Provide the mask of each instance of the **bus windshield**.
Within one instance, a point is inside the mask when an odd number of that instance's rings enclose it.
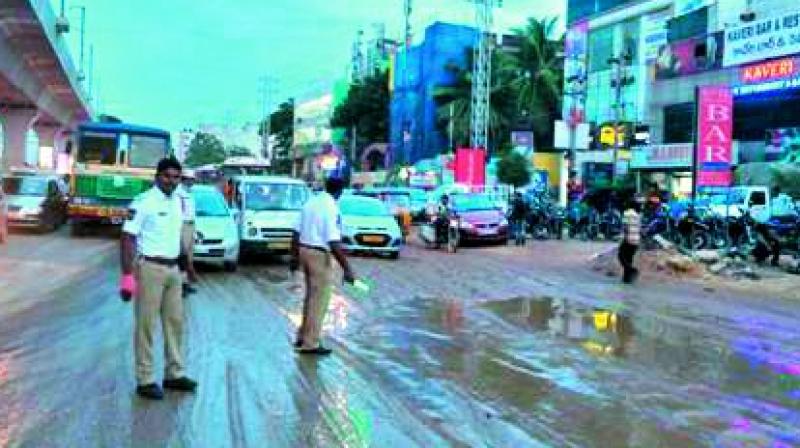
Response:
[[[128,166],[135,168],[155,168],[160,160],[168,154],[169,150],[169,144],[167,139],[163,137],[144,135],[130,135],[130,146],[128,158]]]
[[[79,148],[76,161],[80,163],[87,163],[103,165],[115,165],[117,160],[117,147],[118,135],[114,133],[98,132],[83,132],[80,136],[78,143]]]

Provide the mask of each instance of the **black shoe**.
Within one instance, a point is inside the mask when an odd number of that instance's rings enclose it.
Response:
[[[305,348],[301,348],[296,351],[300,354],[309,355],[316,355],[323,356],[330,355],[333,351],[331,349],[321,346],[309,349]]]
[[[164,396],[163,390],[155,383],[150,384],[142,385],[137,386],[136,393],[141,397],[152,400],[162,400]]]
[[[170,379],[165,379],[163,382],[163,388],[168,389],[186,392],[193,392],[196,390],[197,384],[195,381],[187,377],[180,377],[182,378]]]
[[[184,295],[193,294],[197,292],[197,289],[192,286],[189,284],[185,284],[184,283],[183,288]]]
[[[300,348],[303,346],[303,340],[301,339],[297,339],[294,344],[294,347],[299,349]]]

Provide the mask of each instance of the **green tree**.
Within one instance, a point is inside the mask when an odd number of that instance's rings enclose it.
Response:
[[[248,148],[243,146],[233,145],[228,147],[226,151],[229,157],[250,157],[254,156],[253,152]]]
[[[516,189],[529,184],[531,180],[531,174],[529,170],[529,161],[521,154],[514,152],[510,152],[498,161],[497,172],[497,178],[501,183],[513,185]]]
[[[453,136],[453,143],[455,147],[466,146],[470,145],[473,52],[471,48],[467,53],[467,63],[462,66],[454,64],[448,64],[446,70],[450,72],[455,80],[452,84],[438,86],[434,91],[433,96],[437,103],[437,123],[441,132],[448,133],[452,118]],[[489,151],[494,152],[507,143],[510,138],[510,126],[514,117],[515,109],[514,92],[511,87],[511,81],[508,77],[511,70],[498,70],[497,67],[505,67],[512,62],[507,54],[500,52],[494,52],[492,59],[493,68],[490,95],[489,126]]]
[[[347,145],[351,145],[354,137],[352,130],[356,129],[356,158],[359,158],[363,149],[370,144],[387,142],[389,133],[389,111],[390,95],[388,87],[388,71],[383,71],[351,85],[346,98],[343,103],[335,108],[330,125],[334,128],[344,128],[347,132]]]
[[[294,99],[291,98],[279,105],[278,109],[270,115],[270,134],[275,137],[275,143],[272,148],[272,163],[273,171],[278,174],[290,174],[292,165],[292,148],[294,128]],[[266,129],[265,123],[261,123],[259,135],[263,136]]]
[[[198,132],[190,144],[185,162],[188,167],[195,167],[210,164],[218,164],[223,162],[227,156],[223,143],[215,135]]]
[[[557,18],[530,18],[525,27],[514,29],[513,33],[520,38],[521,44],[519,51],[510,54],[510,63],[498,68],[506,72],[503,77],[511,80],[511,86],[517,99],[516,112],[521,121],[531,125],[535,136],[537,147],[553,147],[553,122],[561,117],[561,105],[564,81],[563,62],[560,55],[564,47],[564,35],[557,36]]]

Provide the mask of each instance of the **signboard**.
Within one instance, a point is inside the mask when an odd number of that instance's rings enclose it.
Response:
[[[662,46],[656,59],[655,64],[656,79],[670,79],[722,68],[723,64],[723,32],[717,32],[703,37],[686,39]]]
[[[646,64],[650,64],[657,59],[661,48],[667,45],[667,22],[672,16],[669,9],[646,15],[642,17],[641,32],[643,36],[642,45],[642,52]]]
[[[734,96],[744,96],[753,94],[784,90],[800,87],[800,59],[794,58],[784,58],[750,65],[740,68],[739,73],[739,84],[733,87],[733,92]]]
[[[800,52],[800,14],[796,9],[793,11],[725,30],[724,54],[723,65],[727,67],[784,56]]]
[[[587,76],[587,57],[589,24],[588,20],[581,20],[573,24],[567,31],[565,39],[564,80],[564,92],[575,92],[576,88],[572,86],[574,80],[586,80]],[[584,121],[585,109],[580,95],[564,95],[562,110],[562,116],[575,123]]]
[[[513,131],[511,134],[511,141],[514,151],[517,152],[526,157],[530,157],[535,149],[534,140],[534,133],[529,131]]]
[[[456,151],[455,162],[455,182],[472,186],[479,186],[485,184],[485,162],[486,154],[483,149],[464,148],[460,148]]]
[[[697,117],[696,168],[696,183],[697,187],[729,186],[732,181],[731,166],[733,162],[732,139],[733,105],[733,98],[731,90],[725,86],[706,86],[697,88]]]
[[[690,142],[683,144],[661,144],[635,148],[632,155],[631,168],[636,169],[660,169],[681,168],[689,170],[692,164],[692,154],[694,147]]]

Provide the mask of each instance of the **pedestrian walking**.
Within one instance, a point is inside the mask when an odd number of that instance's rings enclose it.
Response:
[[[344,272],[344,281],[355,284],[355,275],[341,247],[341,218],[337,202],[343,191],[344,183],[341,178],[332,177],[326,180],[324,190],[313,197],[304,205],[298,225],[293,233],[290,268],[293,274],[302,269],[305,279],[305,294],[303,308],[303,316],[295,344],[299,353],[313,355],[328,355],[332,350],[321,345],[321,336],[322,326],[333,290],[332,279],[332,258],[336,259]]]
[[[638,197],[629,203],[623,214],[623,237],[619,247],[618,256],[619,261],[623,268],[623,274],[622,279],[624,283],[633,283],[638,277],[639,273],[638,269],[634,266],[634,258],[639,246],[641,235],[641,219],[640,215],[641,207],[641,202]]]
[[[155,184],[151,189],[139,195],[132,203],[122,230],[121,247],[121,269],[120,293],[124,301],[134,298],[135,329],[134,333],[136,390],[138,395],[150,399],[158,400],[163,398],[163,389],[155,382],[153,344],[156,327],[160,320],[165,347],[165,376],[162,384],[164,388],[180,391],[193,392],[198,384],[186,376],[182,352],[184,323],[181,275],[178,266],[178,258],[181,252],[181,233],[184,219],[180,199],[175,191],[181,180],[181,165],[175,158],[165,158],[158,163]]]
[[[525,230],[526,221],[528,213],[528,208],[521,193],[519,192],[515,192],[511,205],[511,211],[509,217],[515,243],[518,246],[524,246],[526,241]]]
[[[194,171],[190,169],[185,169],[182,173],[182,183],[177,187],[176,192],[180,199],[183,218],[183,224],[181,232],[181,254],[179,260],[179,266],[182,272],[182,292],[184,297],[197,291],[192,285],[197,279],[197,275],[194,267],[193,254],[195,235],[196,206],[192,192],[192,187],[196,179]]]

